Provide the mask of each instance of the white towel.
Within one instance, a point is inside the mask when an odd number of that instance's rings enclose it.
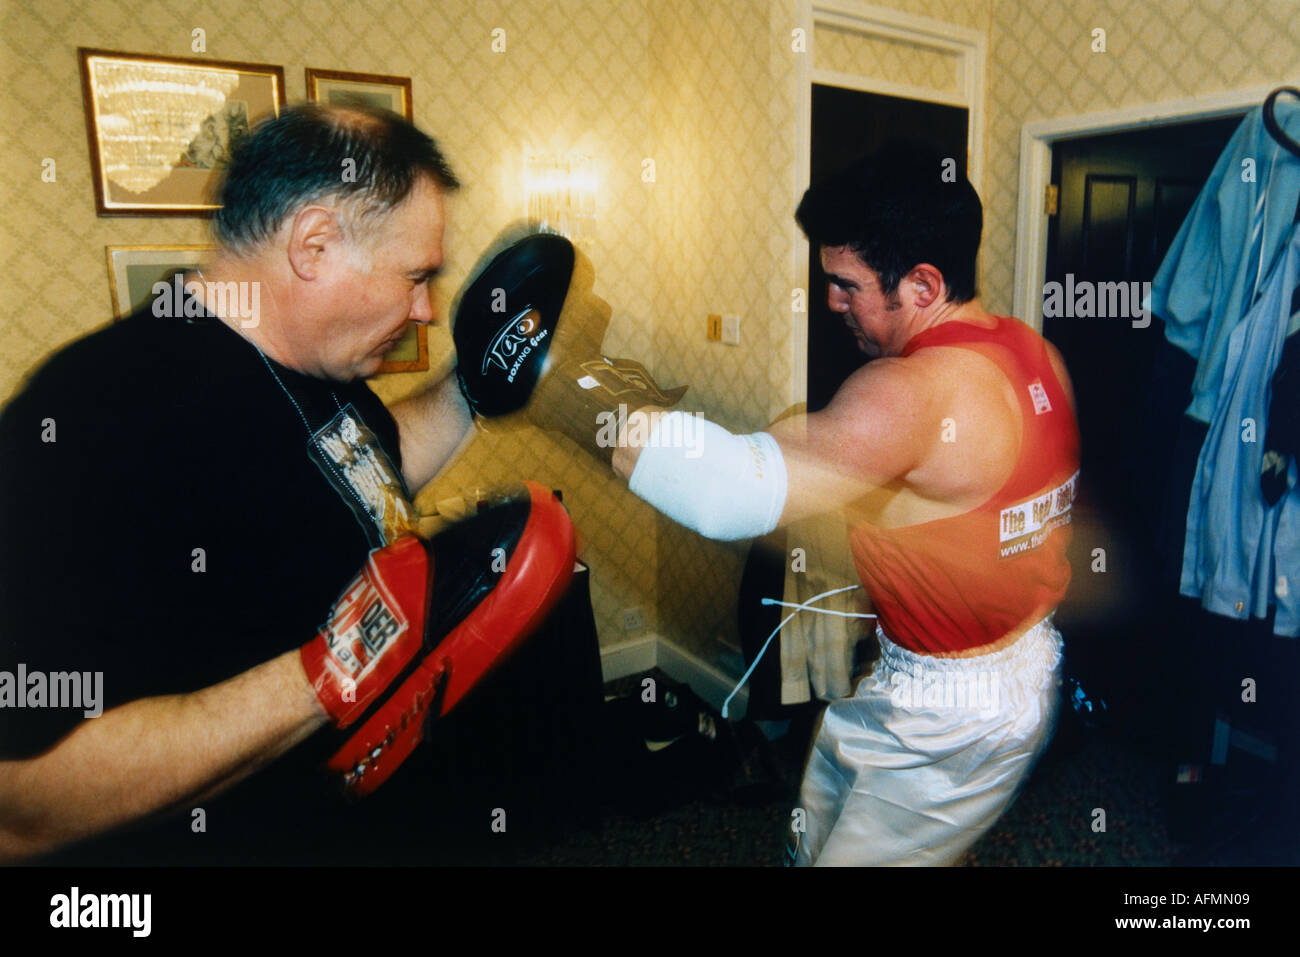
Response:
[[[872,632],[875,620],[847,618],[802,610],[781,632],[781,703],[785,705],[808,702],[812,695],[827,702],[848,696],[852,689],[852,671],[856,644]],[[801,603],[825,591],[858,582],[851,556],[844,517],[837,511],[788,526],[786,571],[783,601]],[[867,612],[861,589],[839,593],[817,602],[817,607],[841,612]],[[802,549],[802,562],[796,562],[795,549]],[[793,570],[797,566],[806,566],[804,571]]]

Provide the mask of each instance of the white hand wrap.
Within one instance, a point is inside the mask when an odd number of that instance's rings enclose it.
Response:
[[[698,416],[676,411],[661,416],[640,454],[629,482],[630,490],[668,517],[708,538],[728,541],[760,536],[776,528],[787,497],[787,472],[780,448],[772,437],[764,432],[738,436]]]

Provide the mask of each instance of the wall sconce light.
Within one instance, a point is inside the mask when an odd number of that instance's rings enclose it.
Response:
[[[593,159],[589,154],[573,153],[566,154],[528,153],[525,160],[524,182],[527,219],[538,224],[542,230],[560,234],[576,242],[582,238],[591,238],[595,228],[597,183]]]

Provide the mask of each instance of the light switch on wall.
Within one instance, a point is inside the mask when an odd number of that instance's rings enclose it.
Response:
[[[737,315],[723,315],[722,322],[721,338],[724,343],[734,345],[738,345],[740,341],[740,317]]]
[[[719,314],[708,314],[707,319],[706,338],[710,341],[720,341],[722,337],[722,316]]]

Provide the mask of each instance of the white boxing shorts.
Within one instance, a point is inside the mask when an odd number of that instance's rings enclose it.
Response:
[[[972,658],[939,658],[915,654],[893,643],[877,628],[882,654],[871,675],[861,680],[853,696],[831,703],[825,711],[803,778],[799,803],[791,817],[792,839],[789,858],[795,865],[952,865],[1009,808],[1053,734],[1058,708],[1063,642],[1049,615],[1005,649]]]

